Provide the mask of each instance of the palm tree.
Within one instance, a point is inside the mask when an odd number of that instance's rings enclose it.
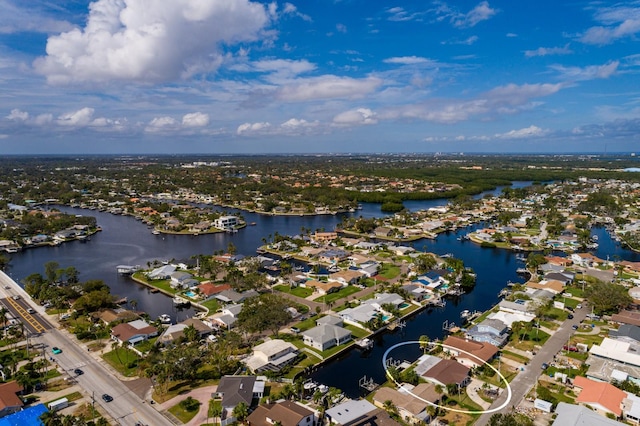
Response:
[[[248,407],[246,403],[244,402],[240,402],[239,404],[234,407],[232,413],[235,418],[240,422],[244,422],[244,421],[248,415]]]
[[[40,419],[44,425],[45,426],[58,426],[62,425],[60,415],[55,411],[45,411],[40,417]]]
[[[426,335],[421,335],[419,339],[420,344],[419,342],[421,348],[423,349],[423,353],[427,354],[426,353],[430,343],[430,340],[428,336]]]
[[[220,420],[220,416],[222,415],[222,406],[220,402],[213,399],[209,399],[209,405],[208,416],[210,415],[213,419],[214,423],[217,418],[219,423]]]
[[[0,309],[0,321],[2,322],[3,326],[3,332],[5,339],[6,337],[6,327],[8,310],[7,309],[5,306],[1,306]]]

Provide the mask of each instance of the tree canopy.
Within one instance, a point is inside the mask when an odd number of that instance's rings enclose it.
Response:
[[[242,309],[238,317],[238,323],[241,328],[249,333],[262,332],[266,330],[271,330],[274,334],[291,319],[290,313],[285,310],[291,305],[286,299],[278,295],[269,293],[265,293],[255,297],[250,298],[244,302]]]

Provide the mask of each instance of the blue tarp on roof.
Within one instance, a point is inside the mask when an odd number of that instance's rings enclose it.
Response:
[[[43,422],[39,419],[43,413],[48,411],[44,404],[38,404],[8,416],[0,418],[0,426],[43,426]]]

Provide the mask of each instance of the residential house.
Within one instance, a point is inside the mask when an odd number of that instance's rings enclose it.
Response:
[[[328,324],[321,324],[302,333],[304,344],[312,347],[320,351],[324,351],[332,347],[344,344],[352,340],[352,336],[350,331],[340,327]]]
[[[612,315],[611,320],[618,323],[623,324],[628,324],[638,326],[640,326],[640,311],[623,310],[616,314]]]
[[[413,422],[428,422],[431,420],[427,410],[429,403],[434,404],[438,404],[441,396],[435,389],[434,383],[422,383],[414,387],[411,385],[404,385],[398,390],[388,387],[382,387],[377,390],[373,397],[373,404],[381,408],[385,408],[385,401],[391,401],[398,410],[398,413],[402,419],[408,419]]]
[[[328,324],[340,327],[344,327],[343,326],[344,323],[342,318],[338,316],[334,315],[326,315],[321,317],[316,320],[316,325],[324,324]]]
[[[272,339],[254,347],[252,355],[243,361],[251,371],[256,374],[262,373],[266,371],[279,371],[285,366],[289,364],[295,360],[298,354],[298,350],[296,346],[291,343],[278,339]]]
[[[226,290],[231,290],[231,286],[228,284],[214,284],[210,282],[203,282],[197,286],[198,292],[202,295],[205,300],[209,300],[213,298],[218,294]]]
[[[21,410],[24,405],[23,401],[17,394],[23,392],[23,387],[15,381],[0,384],[0,418],[7,416]]]
[[[393,232],[390,228],[381,226],[374,228],[373,234],[378,237],[389,237],[391,236]]]
[[[212,333],[213,330],[203,322],[196,318],[189,318],[180,323],[171,325],[162,333],[158,339],[158,342],[165,344],[170,344],[183,337],[184,337],[184,330],[192,325],[197,333],[198,339],[203,338]]]
[[[277,422],[282,426],[314,426],[316,422],[316,417],[315,412],[296,402],[290,401],[281,401],[274,404],[259,405],[247,418],[248,426],[271,426]]]
[[[335,232],[315,232],[313,236],[313,240],[317,243],[319,244],[323,244],[328,243],[338,238],[338,234]]]
[[[345,286],[342,282],[334,281],[326,282],[312,279],[304,282],[300,286],[303,287],[310,288],[321,295],[324,295],[339,291],[339,290]]]
[[[242,309],[242,304],[232,304],[224,307],[221,312],[214,314],[211,318],[212,323],[220,327],[224,328],[228,330],[232,328],[236,322],[239,314]]]
[[[544,279],[539,282],[529,281],[525,284],[528,290],[545,290],[550,292],[554,294],[559,294],[564,292],[565,285],[563,282],[555,280],[550,280]]]
[[[556,408],[556,412],[557,416],[551,426],[621,426],[625,424],[605,417],[586,407],[578,405],[570,404],[561,401]]]
[[[593,344],[590,350],[591,355],[601,358],[615,361],[636,367],[640,367],[640,346],[636,343],[630,343],[629,341],[615,340],[605,337],[599,345]]]
[[[347,251],[340,249],[327,249],[318,253],[318,258],[321,262],[332,263],[337,263],[348,258],[349,254]]]
[[[466,386],[469,381],[469,375],[470,369],[466,366],[453,360],[441,359],[420,374],[423,378],[431,382],[444,388],[448,385]]]
[[[407,255],[416,251],[413,247],[403,246],[393,246],[388,248],[390,251],[398,256],[402,256]]]
[[[573,383],[579,392],[576,403],[587,405],[603,415],[612,414],[617,418],[621,417],[623,400],[627,398],[627,393],[606,382],[596,381],[580,376],[576,376]]]
[[[604,263],[605,261],[595,256],[590,253],[574,253],[570,255],[570,260],[576,265],[586,267],[596,267]]]
[[[365,275],[364,273],[358,271],[352,270],[342,270],[329,275],[329,281],[336,281],[344,285],[344,286],[349,285],[357,284]]]
[[[627,324],[621,324],[617,330],[609,330],[609,336],[614,339],[619,340],[626,341],[633,344],[640,345],[640,327],[638,326]]]
[[[198,285],[199,283],[198,281],[193,279],[193,277],[190,273],[179,271],[174,271],[170,276],[171,279],[170,284],[171,288],[178,289],[186,289],[192,284]]]
[[[167,265],[164,265],[160,267],[154,269],[147,274],[147,278],[151,280],[160,280],[169,279],[172,273],[176,272],[176,266],[171,264]]]
[[[412,283],[408,284],[404,284],[402,287],[410,296],[411,299],[419,302],[423,300],[427,299],[431,297],[431,292],[420,285]]]
[[[379,409],[374,405],[365,399],[355,400],[350,399],[340,403],[325,411],[325,417],[330,425],[353,426],[358,426],[363,425],[378,413]]]
[[[500,347],[506,343],[509,335],[507,325],[499,319],[488,318],[467,330],[467,336],[477,342],[486,342],[498,347]]]
[[[371,277],[377,275],[380,268],[380,263],[376,261],[372,260],[367,261],[359,264],[358,265],[349,267],[350,270],[358,271],[366,276],[370,278]]]
[[[238,217],[234,216],[222,216],[216,219],[215,218],[213,225],[217,228],[223,230],[227,230],[235,228],[239,223]]]
[[[143,320],[139,319],[126,323],[119,324],[112,328],[111,335],[112,339],[121,343],[122,344],[126,343],[132,345],[156,336],[158,335],[158,330],[156,327],[152,326]]]
[[[371,304],[367,303],[362,303],[352,308],[347,308],[337,313],[344,321],[353,325],[360,326],[365,325],[371,320],[375,318],[379,313],[379,309]]]
[[[223,410],[222,418],[227,421],[223,424],[229,424],[233,419],[232,414],[233,410],[238,404],[242,403],[246,404],[248,408],[255,406],[254,401],[258,401],[264,395],[265,381],[257,380],[256,376],[227,376],[221,378],[216,391],[212,395],[212,399],[220,399]]]
[[[421,275],[415,280],[412,281],[413,284],[419,285],[428,290],[434,292],[444,285],[450,282],[442,275],[435,271],[430,271],[425,274]]]
[[[548,281],[553,280],[561,282],[565,286],[571,284],[575,278],[575,273],[566,271],[560,272],[552,272],[545,274],[544,279]]]
[[[443,343],[443,350],[453,355],[458,362],[470,368],[475,367],[479,367],[487,363],[497,355],[499,348],[490,343],[472,341],[453,336],[449,336]]]
[[[241,293],[234,291],[236,290],[224,290],[216,294],[214,298],[224,303],[238,304],[244,302],[246,299],[260,295],[256,290],[249,290]]]

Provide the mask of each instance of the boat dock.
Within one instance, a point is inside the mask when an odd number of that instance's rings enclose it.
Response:
[[[366,338],[359,339],[355,341],[355,344],[359,347],[364,350],[367,350],[372,348],[374,344],[373,340],[369,339],[365,337]]]
[[[117,273],[121,275],[130,275],[142,269],[140,265],[131,266],[133,265],[118,265],[117,268]]]

